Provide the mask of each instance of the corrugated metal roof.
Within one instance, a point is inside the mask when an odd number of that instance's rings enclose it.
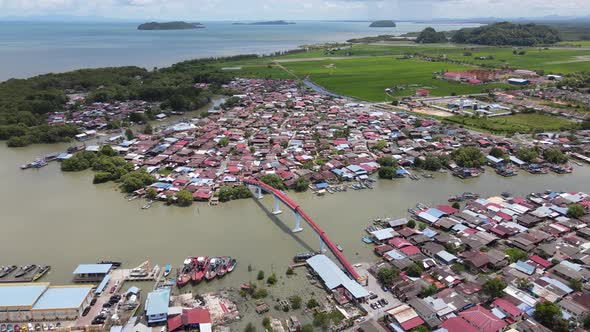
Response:
[[[355,281],[349,278],[334,262],[324,255],[316,255],[305,262],[319,275],[329,289],[333,289],[337,287],[342,286],[348,290],[355,298],[362,298],[369,295],[368,291]]]
[[[168,312],[170,293],[170,289],[161,289],[148,293],[146,304],[146,314],[149,316],[161,314],[167,314]]]
[[[393,232],[394,232],[393,228],[385,228],[383,229],[377,230],[370,233],[376,238],[376,239],[380,241],[392,238],[393,236]]]
[[[71,309],[73,308],[78,309],[91,291],[93,286],[75,286],[67,287],[50,287],[38,300],[33,307],[33,309]]]
[[[95,291],[96,294],[101,294],[111,278],[111,275],[106,275],[98,286]]]
[[[72,274],[105,274],[109,272],[112,267],[112,264],[80,264],[75,270]]]
[[[516,269],[520,271],[529,275],[532,275],[535,271],[536,268],[532,265],[522,261],[517,261],[515,264]]]
[[[0,285],[0,308],[13,307],[19,307],[32,306],[48,287],[48,284],[13,284],[9,285]]]

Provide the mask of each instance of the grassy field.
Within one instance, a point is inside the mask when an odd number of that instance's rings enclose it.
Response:
[[[500,68],[508,66],[524,69],[543,70],[547,73],[568,73],[578,71],[590,71],[590,51],[575,48],[569,49],[554,49],[524,48],[525,54],[515,55],[511,47],[480,47],[446,44],[419,45],[410,43],[394,44],[385,45],[359,44],[332,49],[312,49],[308,51],[276,57],[219,62],[219,67],[241,67],[230,71],[239,77],[248,77],[282,79],[297,77],[303,78],[309,77],[316,83],[333,92],[370,101],[385,101],[396,97],[415,94],[416,89],[428,89],[433,96],[441,96],[453,94],[461,95],[476,93],[495,87],[508,88],[507,84],[469,85],[434,79],[435,72],[446,71],[459,71],[484,65]],[[445,56],[450,59],[464,62],[464,64],[455,64],[447,62],[430,62],[422,61],[417,58],[403,60],[397,58],[408,53],[418,53],[430,56]],[[493,60],[478,60],[479,56],[493,56]],[[385,88],[393,88],[395,92],[390,95],[385,93]],[[466,57],[463,52],[472,52]]]
[[[444,70],[454,71],[467,69],[469,66],[446,63],[426,62],[414,60],[402,60],[390,57],[378,57],[374,58],[344,59],[313,61],[289,62],[281,64],[300,77],[310,77],[314,82],[335,93],[372,101],[383,101],[389,99],[385,92],[385,88],[395,88],[396,92],[392,96],[414,95],[416,89],[429,89],[432,95],[439,96],[454,94],[460,95],[464,94],[479,93],[486,89],[497,87],[507,87],[502,84],[480,85],[470,85],[434,79],[434,73]]]
[[[466,127],[498,134],[513,133],[527,133],[549,131],[556,131],[574,129],[578,124],[563,118],[536,113],[524,114],[522,113],[513,115],[491,118],[474,118],[463,116],[454,116],[450,118],[445,118],[444,121],[451,122],[462,125]]]
[[[590,51],[586,50],[571,49],[548,49],[530,48],[520,49],[517,51],[525,51],[525,55],[515,55],[512,48],[490,47],[485,48],[467,49],[442,49],[423,51],[428,55],[445,55],[452,60],[465,61],[477,65],[491,65],[498,68],[509,66],[521,69],[538,70],[543,70],[547,73],[560,73],[564,74],[584,70],[590,70]],[[475,58],[492,56],[494,59],[489,60],[481,60]],[[472,55],[466,56],[462,53],[469,51]]]

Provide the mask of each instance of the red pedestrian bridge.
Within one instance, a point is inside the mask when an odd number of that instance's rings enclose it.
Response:
[[[257,188],[257,198],[262,198],[262,190],[273,195],[275,200],[274,205],[273,214],[278,214],[282,213],[279,208],[279,202],[281,202],[294,212],[296,221],[295,227],[292,232],[298,232],[302,231],[300,223],[300,218],[303,218],[307,223],[316,233],[320,238],[321,247],[324,243],[332,254],[337,258],[340,263],[353,279],[358,281],[362,279],[358,273],[328,236],[314,220],[295,202],[283,192],[255,179],[243,179],[242,182],[246,185]]]

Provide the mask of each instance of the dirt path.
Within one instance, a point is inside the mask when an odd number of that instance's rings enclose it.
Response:
[[[279,59],[275,59],[274,62],[277,63],[301,62],[312,61],[334,60],[353,59],[375,58],[384,57],[391,57],[391,55],[387,56],[353,56],[331,57],[321,57],[305,58],[301,58]]]
[[[590,55],[583,55],[581,56],[575,56],[574,59],[568,60],[558,61],[550,62],[545,63],[547,64],[565,64],[570,63],[585,62],[590,61]]]

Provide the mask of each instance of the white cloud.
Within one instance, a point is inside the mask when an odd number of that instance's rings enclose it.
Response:
[[[590,12],[590,0],[521,0],[517,2],[513,0],[301,0],[297,1],[287,0],[114,0],[0,0],[0,16],[49,16],[56,15],[93,16],[136,19],[176,19],[197,20],[220,19],[234,20],[241,19],[366,19],[387,18],[396,19],[472,17],[514,17],[556,15],[582,15]]]

